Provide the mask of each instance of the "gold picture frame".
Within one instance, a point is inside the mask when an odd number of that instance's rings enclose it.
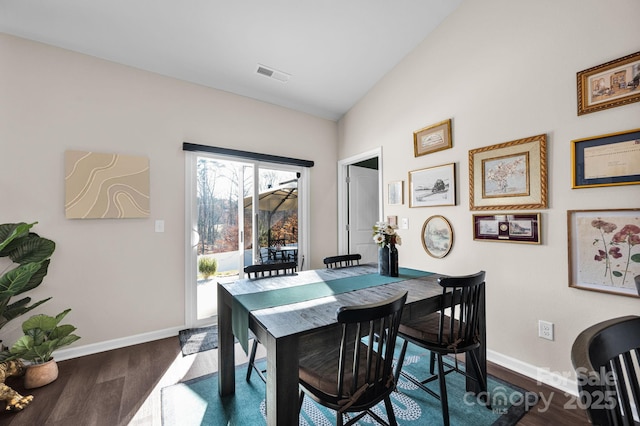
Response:
[[[640,184],[640,128],[632,130],[574,140],[572,142],[571,158],[572,162],[572,189],[595,187]]]
[[[451,123],[451,119],[448,119],[413,132],[414,147],[414,157],[422,156],[431,153],[447,149],[452,148]]]
[[[577,93],[578,109],[577,114],[581,115],[632,103],[640,101],[640,51],[582,71],[577,73]]]
[[[569,287],[636,298],[640,297],[640,244],[635,244],[640,235],[637,231],[640,226],[640,208],[624,209],[576,210],[567,210],[569,277]]]
[[[546,154],[546,135],[542,134],[508,142],[475,149],[469,151],[469,196],[470,210],[503,210],[536,209],[547,208],[547,177]]]
[[[436,258],[444,258],[450,251],[453,245],[453,229],[450,223],[444,216],[439,215],[435,215],[428,218],[424,223],[422,229],[421,238],[423,247],[429,256]]]

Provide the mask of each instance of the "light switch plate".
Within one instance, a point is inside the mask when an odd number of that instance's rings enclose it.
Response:
[[[409,227],[409,222],[408,218],[401,218],[401,224],[400,228],[403,229],[408,229]]]
[[[156,220],[155,223],[155,232],[159,233],[163,233],[165,224],[164,225],[164,220]]]

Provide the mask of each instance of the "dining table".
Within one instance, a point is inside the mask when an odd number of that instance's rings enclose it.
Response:
[[[336,312],[341,306],[360,305],[382,301],[404,291],[408,293],[402,317],[404,321],[439,311],[452,301],[437,282],[444,275],[434,272],[408,268],[399,268],[399,275],[395,277],[380,275],[376,264],[364,264],[345,268],[308,270],[289,275],[252,279],[240,279],[234,282],[218,284],[218,391],[220,396],[229,396],[235,393],[235,338],[246,352],[248,350],[249,329],[266,348],[266,404],[267,424],[271,426],[299,425],[299,407],[297,401],[299,397],[298,372],[299,348],[305,337],[338,326]],[[479,329],[480,347],[476,350],[482,373],[486,378],[486,334],[485,295],[482,290],[479,310],[480,316]],[[467,378],[467,390],[476,393],[480,391],[477,381]]]
[[[281,246],[276,246],[268,247],[269,254],[269,258],[276,262],[280,261],[283,262],[290,260],[297,260],[298,245],[283,245]]]

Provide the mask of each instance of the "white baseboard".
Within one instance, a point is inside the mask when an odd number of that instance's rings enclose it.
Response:
[[[487,354],[487,359],[494,363],[502,366],[510,370],[528,377],[540,383],[542,383],[557,389],[562,392],[575,396],[578,396],[577,381],[571,380],[565,375],[553,372],[548,369],[537,367],[519,360],[488,349]]]
[[[178,335],[179,331],[187,327],[183,326],[150,332],[102,342],[81,346],[57,350],[54,354],[57,361],[61,361],[111,350],[148,342]]]

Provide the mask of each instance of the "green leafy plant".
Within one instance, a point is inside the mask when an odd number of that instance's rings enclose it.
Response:
[[[0,256],[11,260],[1,273],[0,280],[0,329],[13,319],[30,311],[50,299],[50,297],[31,304],[31,297],[25,297],[16,301],[12,301],[13,297],[22,294],[39,286],[47,274],[51,256],[55,249],[55,243],[30,231],[37,222],[29,224],[23,223],[9,223],[0,225]]]
[[[205,279],[209,279],[209,277],[215,275],[217,271],[217,266],[218,266],[216,258],[203,256],[198,259],[198,266],[199,272],[203,275]]]
[[[42,364],[52,359],[53,352],[61,347],[69,345],[81,338],[73,333],[77,328],[68,324],[58,325],[61,321],[72,309],[67,309],[54,317],[48,315],[42,314],[32,316],[23,323],[22,328],[24,334],[9,350],[4,352],[0,357],[5,361],[19,358],[37,364]]]

